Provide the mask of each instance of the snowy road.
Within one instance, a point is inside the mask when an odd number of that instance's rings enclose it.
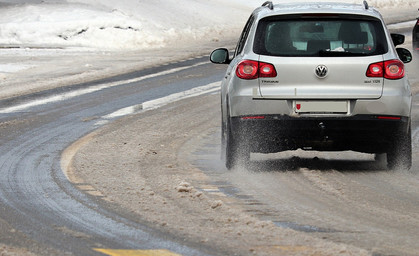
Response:
[[[75,159],[75,176],[94,187],[93,192],[110,201],[118,202],[121,208],[134,214],[169,233],[178,235],[188,240],[223,248],[231,254],[246,255],[250,252],[261,255],[312,255],[317,252],[321,255],[375,255],[417,255],[419,251],[417,231],[419,227],[418,216],[419,181],[418,168],[418,122],[419,112],[416,95],[413,117],[414,160],[412,171],[388,171],[383,161],[376,162],[372,155],[349,152],[338,153],[296,152],[266,156],[258,155],[252,165],[227,172],[220,159],[220,133],[219,94],[215,93],[183,101],[146,113],[126,118],[107,127],[91,138],[84,138],[87,142],[78,152]],[[97,182],[97,177],[102,177],[103,182]],[[357,251],[357,247],[365,250]],[[415,83],[416,90],[419,84]]]
[[[111,254],[111,249],[153,250],[164,255],[169,251],[184,255],[272,254],[272,252],[310,254],[317,252],[334,254],[338,250],[348,254],[365,250],[381,254],[397,254],[416,255],[417,250],[418,174],[413,172],[383,172],[383,165],[372,161],[371,157],[351,153],[337,156],[323,155],[318,158],[298,152],[296,157],[287,154],[284,161],[268,160],[263,157],[257,161],[269,171],[255,172],[240,169],[227,174],[218,159],[219,139],[219,95],[207,95],[170,105],[159,111],[139,115],[112,123],[118,117],[141,110],[140,104],[219,81],[224,72],[222,68],[202,63],[205,58],[131,73],[114,79],[82,83],[0,101],[0,243],[17,248],[27,248],[20,255],[28,255],[29,251],[38,255],[102,255],[95,249],[102,249]],[[61,152],[84,134],[89,134],[81,142],[91,146],[79,152],[71,183],[62,171]],[[414,169],[418,168],[418,125],[414,122]],[[15,66],[2,66],[2,80],[12,80],[16,78],[8,74]],[[89,133],[111,122],[106,141],[103,134]],[[43,74],[41,80],[53,79],[48,72]],[[90,93],[74,93],[87,87],[91,89]],[[414,120],[418,121],[419,113],[415,104]],[[105,66],[113,66],[111,56]],[[34,3],[51,1],[23,0]],[[30,84],[19,79],[16,84]],[[412,75],[412,81],[417,81],[419,77]],[[196,171],[189,163],[202,169]],[[189,185],[185,180],[198,181]],[[134,129],[126,133],[122,129]]]
[[[109,200],[116,201],[124,208],[170,233],[178,234],[196,242],[200,241],[228,250],[232,253],[243,254],[250,251],[260,255],[311,255],[317,251],[321,255],[360,255],[366,251],[368,255],[417,255],[419,251],[418,243],[419,181],[418,143],[419,139],[418,78],[418,62],[407,65],[415,94],[413,116],[413,167],[411,171],[388,171],[383,161],[375,161],[373,155],[350,152],[326,153],[296,151],[274,155],[255,155],[253,165],[228,172],[219,158],[220,152],[219,94],[208,95],[170,105],[160,110],[126,119],[100,132],[76,155],[76,175],[89,184],[94,184],[94,193],[99,193]],[[97,176],[102,176],[107,182],[103,184],[94,183]],[[122,185],[111,181],[125,177]],[[104,156],[107,161],[93,160]],[[275,223],[276,229],[268,224]],[[366,250],[356,252],[357,248]],[[98,150],[97,145],[101,145],[102,149]],[[126,166],[121,169],[114,166]]]
[[[73,97],[61,96],[59,100],[47,100],[57,95],[64,95],[63,89],[53,90],[29,96],[0,101],[2,108],[0,116],[0,205],[0,224],[4,224],[0,232],[0,237],[8,237],[0,241],[9,245],[27,248],[38,255],[61,255],[65,254],[84,255],[100,255],[94,249],[116,248],[121,249],[166,249],[184,255],[204,255],[211,250],[204,248],[195,249],[176,237],[170,236],[150,228],[145,223],[130,220],[129,216],[119,215],[109,210],[104,203],[81,192],[83,184],[72,185],[61,170],[61,154],[64,149],[81,136],[113,120],[117,115],[109,115],[120,109],[193,88],[197,86],[209,84],[218,80],[217,73],[189,81],[170,81],[167,74],[182,76],[186,67],[193,72],[202,72],[202,65],[193,66],[205,60],[201,59],[186,61],[159,68],[154,68],[92,83],[76,85],[64,91],[78,92],[79,88],[92,89],[89,93],[77,94]]]
[[[374,155],[351,152],[315,152],[295,151],[266,155],[252,155],[253,162],[245,168],[239,167],[228,173],[219,158],[220,152],[220,129],[209,129],[201,138],[194,139],[194,150],[186,149],[190,153],[189,160],[211,178],[214,193],[221,193],[239,200],[232,204],[242,207],[248,212],[262,219],[274,222],[277,226],[302,232],[321,239],[353,245],[367,250],[373,255],[419,255],[419,214],[419,94],[414,97],[412,117],[413,165],[410,171],[402,170],[388,171],[384,159],[375,160]],[[418,92],[419,86],[419,62],[417,57],[414,62],[408,65],[413,91]]]

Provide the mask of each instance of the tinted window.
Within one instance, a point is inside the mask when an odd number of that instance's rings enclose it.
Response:
[[[255,19],[253,15],[248,19],[248,20],[243,30],[236,48],[234,56],[235,56],[241,53],[243,49],[248,36],[252,25]]]
[[[261,20],[259,24],[255,40],[254,49],[255,53],[274,56],[366,56],[382,54],[388,52],[384,31],[380,21],[379,20],[346,18],[342,17],[327,18],[319,16],[315,18],[293,17],[289,19],[279,18],[270,18]]]

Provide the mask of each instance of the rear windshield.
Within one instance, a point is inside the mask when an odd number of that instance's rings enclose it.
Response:
[[[263,19],[259,22],[255,39],[254,48],[254,52],[261,55],[280,56],[366,56],[385,54],[388,50],[385,34],[380,21],[373,19],[359,19],[339,17],[325,17],[319,16],[315,17],[311,17],[307,16],[291,17],[284,19],[283,16],[276,16]]]

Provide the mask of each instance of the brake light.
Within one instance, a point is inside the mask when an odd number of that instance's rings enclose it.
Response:
[[[377,62],[379,63],[374,63],[369,65],[367,72],[367,77],[383,77],[383,64],[385,63],[381,62]]]
[[[383,78],[394,80],[403,78],[405,74],[404,64],[399,60],[388,60],[390,61],[380,62],[374,63],[369,65],[369,66],[366,73],[367,77],[385,77]]]
[[[236,70],[236,74],[239,78],[249,80],[258,78],[258,62],[249,60],[245,60],[240,63],[239,64]]]
[[[260,77],[276,77],[277,75],[275,67],[272,64],[260,62],[259,65],[259,73]]]
[[[388,79],[398,79],[403,78],[405,74],[404,65],[401,61],[397,60],[391,60],[385,62],[385,73],[384,77]]]
[[[250,60],[243,60],[243,61],[239,63],[236,70],[236,74],[239,78],[243,79],[248,80],[256,79],[260,77],[276,77],[277,73],[275,68],[272,64],[261,62]]]
[[[339,15],[334,14],[320,13],[318,14],[315,13],[311,14],[304,14],[300,16],[303,18],[314,18],[312,17],[316,18],[320,17],[335,18],[339,18]]]

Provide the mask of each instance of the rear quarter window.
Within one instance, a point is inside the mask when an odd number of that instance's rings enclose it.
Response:
[[[381,22],[370,18],[364,19],[345,17],[307,17],[291,17],[276,16],[263,19],[259,22],[254,44],[254,52],[258,54],[274,56],[367,56],[385,54],[388,50],[385,34]]]
[[[418,21],[414,28],[413,33],[414,40],[419,40],[419,19]]]
[[[236,47],[234,56],[236,56],[242,52],[246,42],[251,28],[255,20],[255,16],[251,15],[248,20],[243,30],[237,45]]]

